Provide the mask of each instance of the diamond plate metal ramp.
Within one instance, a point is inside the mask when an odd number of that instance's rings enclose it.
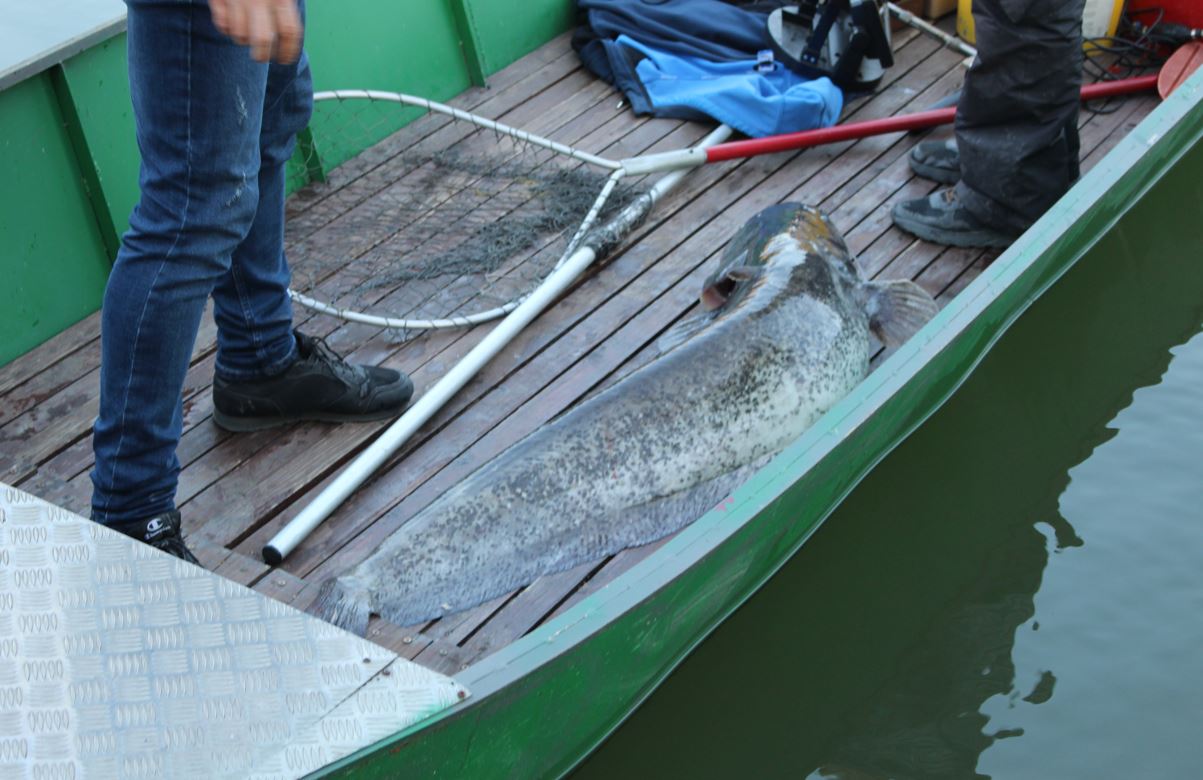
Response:
[[[0,483],[0,778],[281,778],[302,776],[449,707],[468,695],[458,683],[285,605]]]

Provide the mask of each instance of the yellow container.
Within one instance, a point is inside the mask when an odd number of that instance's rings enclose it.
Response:
[[[1083,16],[1083,37],[1087,39],[1105,37],[1115,34],[1125,0],[1086,0]],[[975,41],[974,23],[971,6],[973,0],[958,0],[956,29],[959,37],[972,45]]]
[[[971,44],[975,44],[975,36],[974,23],[971,6],[973,0],[958,0],[957,16],[956,23],[956,33],[963,40]]]

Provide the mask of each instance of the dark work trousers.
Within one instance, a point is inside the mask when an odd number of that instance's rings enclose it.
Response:
[[[960,200],[974,216],[997,228],[1024,231],[1067,191],[1079,175],[1079,141],[1077,127],[1082,68],[1081,25],[1085,0],[972,0],[978,56],[966,75],[956,117],[956,135],[963,177],[957,186]]]

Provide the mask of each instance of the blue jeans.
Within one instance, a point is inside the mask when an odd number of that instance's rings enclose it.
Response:
[[[258,63],[214,28],[206,2],[128,0],[128,54],[131,91],[141,158],[140,197],[108,281],[103,304],[99,415],[94,427],[93,518],[102,524],[148,518],[173,509],[180,465],[176,453],[182,429],[182,388],[207,298],[212,297],[218,330],[216,372],[226,379],[251,379],[280,373],[297,358],[288,288],[290,274],[283,249],[285,165],[292,153],[296,133],[306,125],[312,109],[312,86],[306,58],[289,65]]]

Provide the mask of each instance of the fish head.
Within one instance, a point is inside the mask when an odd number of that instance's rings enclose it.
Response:
[[[719,268],[705,282],[700,298],[702,307],[717,314],[739,308],[765,287],[792,292],[829,290],[836,285],[853,287],[859,283],[860,276],[850,251],[828,218],[814,207],[790,202],[769,207],[751,218],[729,243],[721,259]]]

